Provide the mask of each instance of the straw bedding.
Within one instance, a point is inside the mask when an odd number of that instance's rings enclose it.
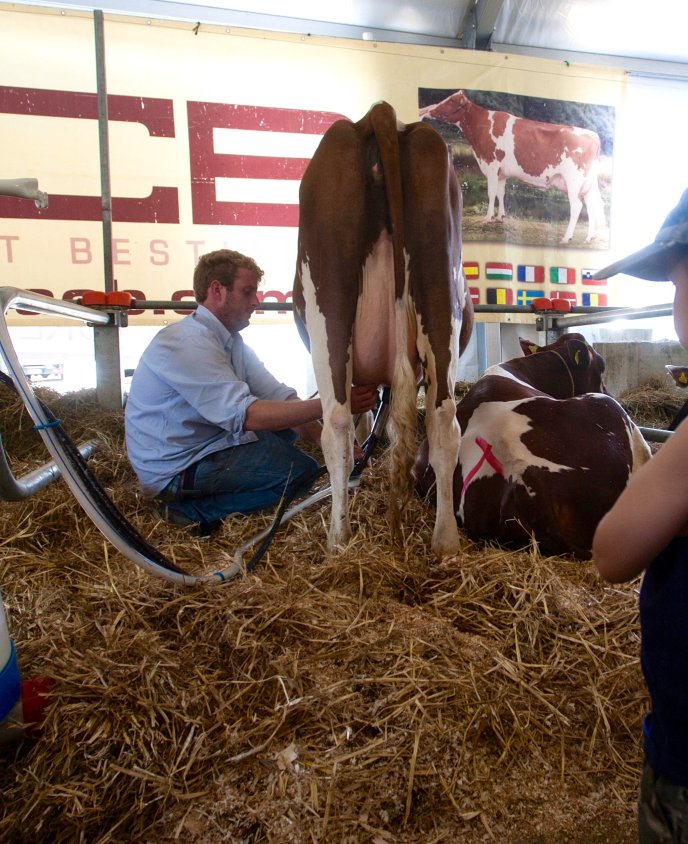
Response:
[[[518,553],[466,543],[460,555],[437,563],[428,550],[434,514],[414,500],[406,513],[403,548],[393,548],[386,529],[384,456],[378,456],[351,500],[356,535],[342,555],[325,554],[326,505],[306,510],[281,529],[254,574],[219,587],[182,588],[149,576],[114,552],[81,511],[61,479],[28,501],[1,504],[0,586],[23,677],[52,676],[58,684],[39,739],[0,748],[0,840],[15,842],[411,842],[616,843],[636,841],[634,815],[645,692],[638,664],[637,583],[613,588],[602,583],[589,563],[540,556],[536,547]],[[213,538],[199,539],[156,520],[137,494],[123,446],[121,414],[99,412],[92,392],[60,396],[41,392],[74,440],[97,436],[103,444],[90,463],[118,506],[163,552],[189,570],[205,573],[270,521],[268,517],[229,520]],[[1,395],[0,426],[17,477],[48,457],[17,401]]]

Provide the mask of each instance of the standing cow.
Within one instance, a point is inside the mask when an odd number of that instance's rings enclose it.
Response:
[[[456,411],[462,432],[459,461],[454,478],[454,503],[457,519],[473,539],[497,541],[522,547],[535,538],[544,552],[589,558],[594,529],[625,487],[631,474],[650,457],[650,451],[640,432],[620,404],[603,390],[604,361],[580,334],[565,334],[550,346],[540,347],[521,339],[524,356],[490,367],[460,402]],[[431,495],[433,476],[423,444],[414,469],[418,493]]]
[[[504,198],[507,178],[513,178],[542,189],[555,188],[566,194],[570,205],[569,223],[561,242],[566,243],[572,239],[584,202],[588,213],[588,230],[586,242],[593,240],[598,229],[606,225],[598,180],[600,141],[598,134],[587,129],[566,125],[541,122],[519,117],[506,112],[486,109],[475,104],[460,90],[436,104],[421,109],[421,119],[431,118],[456,125],[469,143],[481,171],[487,179],[488,201],[486,221],[492,221],[498,203],[497,221],[502,221],[505,215]]]
[[[400,124],[391,105],[381,101],[358,122],[338,121],[327,130],[305,173],[300,188],[300,217],[297,264],[293,298],[297,325],[312,354],[316,380],[323,406],[322,447],[332,486],[332,513],[327,546],[338,547],[350,538],[347,481],[353,467],[353,425],[349,406],[351,383],[390,385],[392,396],[387,430],[392,444],[389,513],[392,530],[398,538],[401,505],[412,492],[411,468],[414,460],[417,383],[422,373],[426,384],[429,457],[438,479],[438,508],[431,548],[440,556],[458,552],[459,537],[452,505],[452,486],[461,433],[455,416],[454,383],[459,350],[469,339],[472,326],[472,307],[461,268],[461,197],[444,140],[427,123]]]

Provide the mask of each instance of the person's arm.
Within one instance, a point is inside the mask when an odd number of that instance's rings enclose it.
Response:
[[[266,430],[279,430],[285,428],[294,428],[305,440],[320,445],[320,426],[317,421],[322,417],[322,404],[319,398],[302,400],[294,397],[284,401],[258,399],[250,404],[246,411],[244,429],[253,431]],[[364,413],[374,408],[378,398],[377,389],[369,385],[352,386],[351,397],[351,414]]]
[[[245,415],[244,429],[248,431],[274,431],[289,428],[296,428],[317,421],[322,415],[322,406],[319,398],[303,400],[295,399],[281,401],[265,399],[257,399],[248,406]]]
[[[629,581],[640,574],[675,537],[684,531],[688,522],[688,423],[683,423],[671,437],[647,463],[632,476],[627,486],[614,505],[599,523],[593,539],[593,560],[603,578],[611,582]]]

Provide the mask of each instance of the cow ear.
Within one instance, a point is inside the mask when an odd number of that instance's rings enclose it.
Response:
[[[688,385],[688,367],[684,366],[670,365],[665,365],[665,368],[674,380],[677,386],[685,389]]]
[[[519,338],[519,343],[522,349],[524,355],[528,356],[529,355],[534,354],[541,350],[539,346],[538,346],[533,342],[520,337]]]
[[[585,342],[579,341],[574,341],[568,344],[568,351],[570,361],[574,370],[585,370],[590,367],[592,360],[591,351],[589,347]]]

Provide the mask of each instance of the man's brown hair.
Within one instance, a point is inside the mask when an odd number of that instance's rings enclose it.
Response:
[[[213,280],[217,280],[224,286],[231,290],[238,269],[242,268],[247,269],[254,273],[258,281],[262,279],[264,272],[253,259],[233,250],[221,249],[201,256],[194,271],[193,280],[193,286],[196,302],[203,303],[207,297],[209,287]]]

